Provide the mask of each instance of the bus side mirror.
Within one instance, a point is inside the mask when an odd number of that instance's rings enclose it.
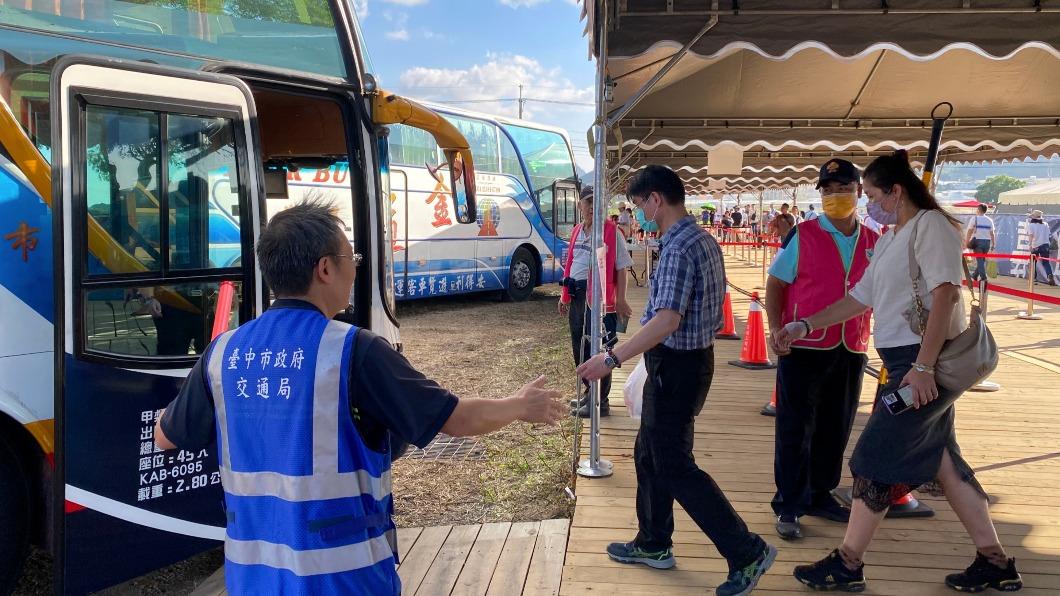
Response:
[[[474,166],[469,150],[444,150],[449,167],[450,177],[450,185],[458,222],[464,224],[475,222],[477,217],[475,178]]]

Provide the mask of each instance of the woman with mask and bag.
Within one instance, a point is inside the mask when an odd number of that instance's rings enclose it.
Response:
[[[976,546],[975,560],[965,571],[946,576],[945,583],[955,590],[977,592],[990,587],[1005,591],[1020,590],[1023,581],[1001,544],[989,514],[987,497],[956,442],[954,401],[997,367],[997,349],[974,300],[970,319],[961,296],[962,282],[970,276],[962,256],[963,242],[958,222],[946,214],[910,166],[904,150],[875,159],[862,174],[871,217],[891,228],[876,244],[869,268],[850,294],[812,316],[789,323],[778,332],[775,342],[783,348],[817,330],[861,315],[873,308],[875,346],[884,363],[887,381],[879,387],[876,404],[849,462],[854,479],[852,512],[841,546],[815,564],[796,567],[794,577],[814,589],[858,592],[866,588],[863,557],[893,498],[936,480]]]

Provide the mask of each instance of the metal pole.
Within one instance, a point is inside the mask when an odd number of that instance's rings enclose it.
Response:
[[[596,119],[594,125],[594,191],[591,245],[592,264],[590,274],[592,281],[590,355],[594,356],[601,351],[601,331],[603,319],[602,300],[604,282],[601,278],[600,269],[597,264],[599,247],[604,246],[603,237],[604,217],[608,199],[606,161],[607,138],[605,97],[607,53],[607,11],[605,6],[598,21],[600,27],[596,79]],[[613,474],[613,465],[600,457],[600,381],[592,381],[589,388],[590,432],[590,444],[589,457],[579,462],[577,474],[584,477],[606,477]]]

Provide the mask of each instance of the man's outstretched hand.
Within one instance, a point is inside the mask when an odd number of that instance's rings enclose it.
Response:
[[[543,374],[535,380],[521,387],[514,396],[523,404],[523,412],[518,419],[527,422],[555,425],[569,413],[569,408],[559,401],[561,396],[559,391],[544,389],[546,379]]]

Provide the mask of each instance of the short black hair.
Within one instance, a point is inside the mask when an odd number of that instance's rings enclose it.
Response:
[[[987,212],[988,208],[986,204],[982,204],[978,205],[977,209],[979,213],[984,214]]]
[[[645,198],[653,192],[657,192],[662,195],[666,203],[673,205],[680,205],[685,203],[685,187],[679,176],[670,168],[659,165],[649,165],[634,175],[627,187],[627,195],[632,197]]]
[[[306,294],[312,282],[313,271],[322,256],[338,255],[342,248],[337,234],[344,228],[333,202],[311,197],[274,215],[262,232],[256,247],[256,253],[265,282],[277,296],[298,296]]]

